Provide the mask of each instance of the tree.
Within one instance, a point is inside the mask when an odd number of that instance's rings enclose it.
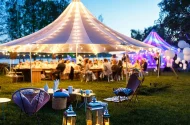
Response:
[[[165,28],[165,34],[173,40],[176,41],[180,39],[184,39],[188,40],[186,36],[190,33],[190,13],[190,1],[186,0],[163,0],[158,4],[161,10],[159,20],[158,18],[160,26]]]
[[[131,37],[138,40],[142,41],[144,37],[144,33],[139,30],[131,29]]]
[[[157,5],[160,7],[161,11],[159,15],[159,19],[156,20],[154,26],[151,26],[147,28],[145,28],[143,32],[141,32],[138,30],[131,30],[131,37],[132,37],[139,40],[144,40],[151,31],[153,29],[166,41],[171,44],[176,45],[176,41],[177,41],[180,39],[186,40],[190,42],[190,19],[190,1],[186,0],[163,0]]]
[[[102,15],[102,14],[98,16],[98,20],[103,23],[104,19]]]
[[[5,2],[7,1],[3,0],[0,0],[0,9],[1,7],[0,12],[0,37],[1,35],[0,39],[0,43],[3,43],[3,41],[8,41],[7,35],[5,34],[7,34],[6,27],[6,16],[5,9],[6,11]]]
[[[6,0],[6,2],[4,3],[6,10],[3,12],[6,12],[6,31],[10,40],[16,39],[30,34],[35,32],[41,29],[46,26],[52,22],[61,14],[64,9],[68,6],[69,2],[68,0]]]

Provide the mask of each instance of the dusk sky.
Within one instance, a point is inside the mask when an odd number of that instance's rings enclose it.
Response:
[[[159,17],[160,8],[158,7],[158,3],[162,1],[160,0],[81,0],[81,1],[88,9],[93,15],[97,17],[102,14],[102,15],[104,19],[103,23],[110,27],[111,28],[119,32],[128,36],[132,36],[130,34],[130,30],[133,29],[138,29],[143,30],[143,29],[153,25],[155,20],[157,20]]]

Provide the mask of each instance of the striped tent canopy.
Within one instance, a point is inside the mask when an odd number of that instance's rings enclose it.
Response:
[[[34,52],[57,53],[69,53],[73,52],[84,53],[94,53],[125,50],[132,51],[137,51],[144,48],[145,49],[152,48],[153,46],[144,43],[126,36],[116,31],[111,29],[100,22],[91,14],[79,0],[73,0],[62,14],[53,22],[44,28],[34,33],[19,39],[17,39],[1,45],[1,49],[10,51],[23,52]]]
[[[169,50],[177,50],[177,49],[166,42],[160,37],[154,29],[153,29],[143,42],[150,45],[154,46],[162,50],[162,51]]]

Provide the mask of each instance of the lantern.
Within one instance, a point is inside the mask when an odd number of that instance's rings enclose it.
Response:
[[[86,118],[86,125],[103,125],[103,113],[102,109],[103,111],[103,105],[102,107],[101,102],[96,101],[96,99],[97,98],[93,97],[91,102],[87,105]]]
[[[110,116],[108,112],[107,106],[106,106],[103,117],[103,125],[110,125],[110,119],[109,121],[110,117]]]
[[[65,111],[63,117],[63,124],[61,125],[76,125],[76,114],[73,110],[73,108],[71,104],[68,109],[68,110]]]

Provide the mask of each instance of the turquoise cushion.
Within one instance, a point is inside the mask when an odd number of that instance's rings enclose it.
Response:
[[[69,93],[66,91],[62,92],[55,92],[53,95],[53,97],[57,98],[64,97],[69,97]]]
[[[129,95],[134,91],[128,88],[119,88],[115,90],[114,89],[114,93],[117,95],[120,93],[124,93],[125,95]]]

